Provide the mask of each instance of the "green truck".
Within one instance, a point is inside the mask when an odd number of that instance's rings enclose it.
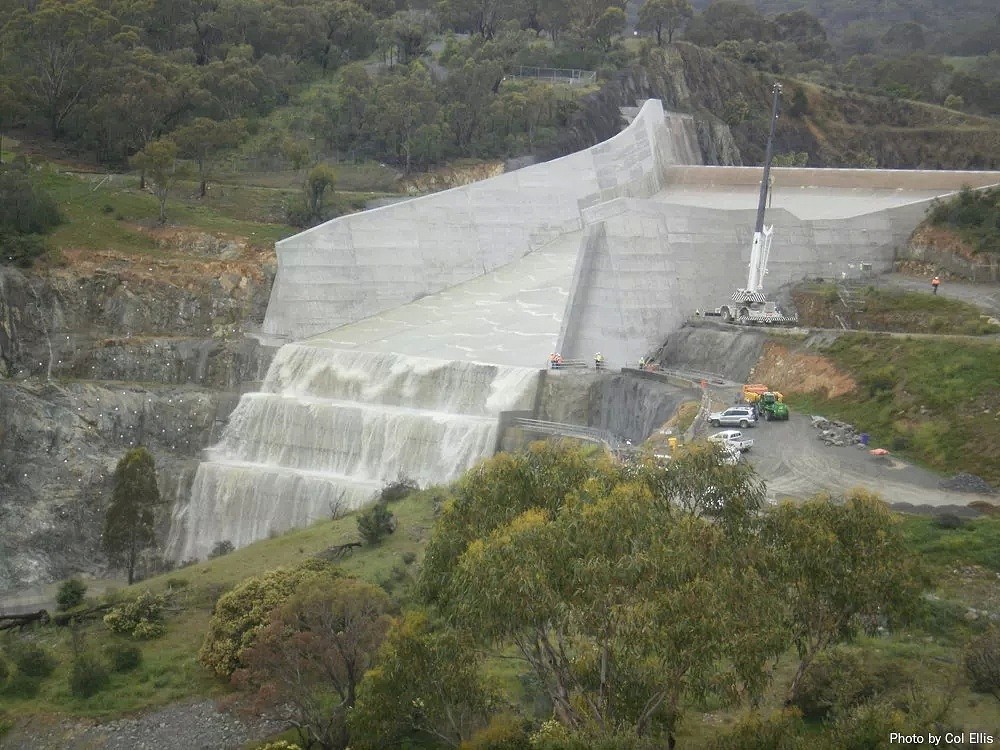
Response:
[[[789,411],[788,406],[779,399],[774,392],[764,392],[760,397],[756,406],[766,421],[779,420],[789,420]]]

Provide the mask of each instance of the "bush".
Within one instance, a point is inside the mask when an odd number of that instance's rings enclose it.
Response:
[[[940,529],[947,530],[952,530],[960,528],[965,525],[965,521],[959,516],[953,513],[942,513],[935,515],[933,522],[934,526]]]
[[[403,476],[395,481],[386,483],[382,489],[380,495],[380,502],[387,504],[393,502],[398,502],[413,493],[419,491],[419,485],[414,481]]]
[[[774,712],[770,716],[762,717],[756,713],[748,715],[739,720],[729,731],[713,739],[709,744],[710,750],[793,750],[813,745],[804,736],[805,726],[800,713],[793,708]]]
[[[468,740],[461,744],[460,750],[531,750],[531,745],[524,720],[510,714],[502,714],[492,718],[488,725],[479,730]]]
[[[388,509],[386,503],[378,501],[368,509],[360,513],[357,520],[358,530],[365,542],[372,546],[379,544],[384,538],[396,530],[396,520],[394,516]]]
[[[117,673],[123,673],[131,671],[137,668],[142,663],[142,652],[137,646],[125,643],[110,643],[105,646],[104,653],[113,671]]]
[[[215,543],[211,551],[208,556],[210,560],[233,552],[235,548],[232,542],[228,540],[223,540]]]
[[[107,686],[109,678],[108,670],[102,662],[93,656],[85,654],[74,659],[69,679],[70,692],[77,698],[86,699],[91,697],[101,691]]]
[[[161,637],[165,632],[165,626],[163,622],[163,610],[165,602],[163,595],[154,595],[148,590],[143,592],[133,599],[126,601],[112,609],[103,619],[108,629],[115,633],[127,635],[137,639],[151,639]]]
[[[78,606],[83,602],[87,589],[86,585],[79,578],[70,578],[62,583],[57,591],[56,600],[58,611],[65,611]]]
[[[883,670],[869,665],[858,653],[841,648],[835,648],[818,656],[803,677],[793,703],[806,719],[822,719],[834,712],[841,712],[883,693],[893,685],[890,675]]]
[[[300,746],[294,743],[289,742],[285,740],[279,740],[274,742],[269,742],[258,747],[257,750],[301,750]]]
[[[30,699],[36,697],[40,689],[40,679],[30,677],[20,673],[15,673],[5,687],[3,693],[8,696],[16,698]]]
[[[50,653],[44,647],[29,641],[17,641],[9,651],[9,655],[17,668],[19,674],[31,678],[44,678],[49,676],[55,668],[56,664]]]
[[[30,235],[46,232],[63,222],[56,202],[38,185],[30,174],[14,169],[0,169],[0,230],[5,230],[11,234]]]
[[[7,679],[10,673],[10,669],[6,660],[0,657],[0,685],[2,685]]]
[[[199,662],[220,677],[228,677],[241,665],[240,658],[244,650],[254,645],[258,633],[267,622],[272,610],[282,605],[302,582],[321,576],[337,575],[336,569],[326,561],[312,558],[292,569],[281,568],[270,571],[262,576],[248,578],[229,592],[220,597],[216,603],[207,635],[198,655]]]
[[[994,626],[970,642],[966,649],[963,661],[966,675],[973,690],[977,692],[990,693],[1000,699],[1000,628]]]
[[[21,268],[31,268],[35,259],[46,253],[47,247],[45,242],[40,236],[31,234],[22,235],[13,233],[0,229],[0,265],[12,265]]]

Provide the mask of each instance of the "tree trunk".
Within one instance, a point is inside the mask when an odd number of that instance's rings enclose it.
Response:
[[[657,46],[662,46],[662,26],[658,25],[656,30]]]

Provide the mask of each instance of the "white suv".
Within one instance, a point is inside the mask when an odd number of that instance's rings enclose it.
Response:
[[[715,427],[726,426],[738,426],[744,429],[756,426],[757,420],[753,407],[743,406],[734,406],[721,412],[717,412],[709,414],[709,421],[711,425]]]

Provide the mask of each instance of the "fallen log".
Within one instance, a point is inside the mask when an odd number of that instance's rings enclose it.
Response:
[[[7,615],[0,615],[0,631],[6,630],[21,629],[36,623],[43,624],[47,624],[51,619],[46,609],[41,609],[36,611],[26,613]]]
[[[60,613],[53,616],[46,609],[42,609],[32,612],[8,615],[0,615],[0,631],[16,629],[21,629],[34,624],[52,624],[63,627],[82,621],[95,619],[111,609],[115,604],[107,603],[83,610]]]

